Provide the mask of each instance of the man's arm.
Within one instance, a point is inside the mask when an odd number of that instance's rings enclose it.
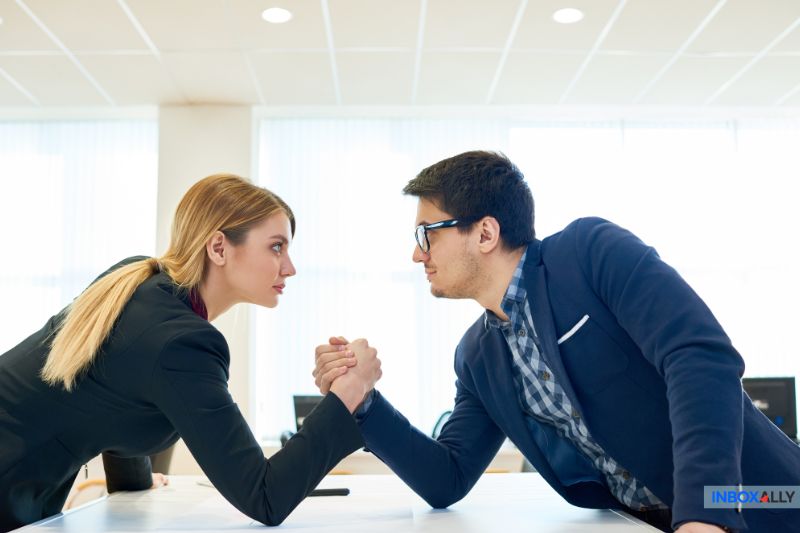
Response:
[[[673,525],[696,521],[723,525],[737,530],[744,527],[744,520],[735,510],[703,509],[703,487],[707,485],[739,485],[742,479],[740,462],[743,430],[741,376],[744,370],[744,363],[710,310],[675,270],[661,260],[654,249],[645,245],[631,233],[602,219],[583,219],[578,224],[575,252],[587,280],[665,381],[673,439],[674,486]]]

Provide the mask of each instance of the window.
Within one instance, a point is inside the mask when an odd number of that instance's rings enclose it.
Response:
[[[0,122],[0,160],[3,206],[0,210],[0,227],[4,233],[4,258],[0,263],[0,293],[4,298],[0,309],[0,353],[4,353],[42,326],[45,321],[73,299],[99,274],[116,262],[128,256],[155,253],[157,165],[157,122],[144,120],[109,120],[105,121]]]
[[[268,440],[294,426],[291,395],[316,393],[312,376],[314,347],[333,335],[367,338],[379,351],[385,373],[377,388],[422,431],[430,431],[442,411],[452,408],[454,388],[453,353],[462,334],[483,311],[475,302],[433,299],[420,266],[411,262],[416,200],[401,195],[401,188],[421,169],[441,159],[469,149],[504,150],[528,177],[536,203],[537,236],[545,237],[579,216],[600,215],[628,228],[658,249],[664,259],[678,269],[709,305],[746,360],[749,375],[800,374],[800,358],[789,336],[794,320],[792,303],[800,299],[800,283],[791,269],[798,261],[793,200],[799,171],[793,149],[800,141],[797,123],[739,124],[731,122],[643,123],[549,123],[515,120],[309,119],[275,118],[261,121],[258,180],[290,203],[297,217],[297,235],[290,251],[299,273],[289,281],[280,306],[273,310],[257,309],[254,318],[256,432]]]

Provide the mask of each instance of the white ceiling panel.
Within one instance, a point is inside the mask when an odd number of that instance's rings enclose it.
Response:
[[[479,53],[443,52],[422,53],[418,94],[416,103],[423,104],[460,105],[485,104],[490,84],[499,63],[500,53],[486,52]]]
[[[43,105],[67,105],[88,106],[93,105],[104,106],[108,104],[103,97],[64,55],[56,56],[0,57],[0,66],[14,78]]]
[[[330,0],[329,4],[335,45],[337,48],[350,47],[391,47],[416,48],[421,3],[419,0]]]
[[[797,28],[787,36],[773,48],[772,53],[779,53],[783,52],[800,54],[800,28]]]
[[[729,0],[694,43],[689,47],[688,51],[694,53],[751,52],[758,52],[771,42],[776,36],[789,27],[792,22],[800,16],[800,0]]]
[[[259,104],[258,93],[251,78],[243,55],[239,52],[223,52],[183,53],[177,52],[162,54],[163,61],[173,74],[173,78],[178,88],[186,97],[190,103],[247,104]]]
[[[403,105],[411,105],[412,86],[410,82],[413,76],[415,54],[409,52],[339,52],[337,56],[337,61],[343,104],[368,105],[384,104]]]
[[[614,105],[623,105],[630,104],[649,81],[653,78],[663,65],[664,59],[660,57],[650,57],[619,55],[595,56],[591,61],[576,85],[571,92],[565,103],[569,104]]]
[[[568,6],[561,0],[530,0],[517,32],[513,45],[513,49],[562,50],[587,50],[591,49],[601,31],[605,27],[619,0],[580,0],[570,1]],[[565,7],[573,7],[584,11],[584,17],[580,22],[572,24],[561,24],[554,21],[552,16],[555,11]]]
[[[146,105],[154,102],[160,104],[179,103],[185,98],[170,78],[166,66],[162,64],[152,55],[82,55],[77,57],[91,74],[112,97],[118,105]]]
[[[258,79],[267,105],[293,105],[297,104],[320,105],[336,104],[332,72],[329,56],[326,52],[279,52],[274,53],[251,53],[251,60]]]
[[[556,104],[584,58],[584,54],[542,54],[530,52],[511,52],[508,57],[495,92],[495,97],[491,103],[495,104],[516,105],[545,105]]]
[[[675,63],[672,67],[643,99],[641,104],[670,105],[701,105],[720,87],[748,62],[750,58],[706,58],[684,57]]]
[[[236,36],[230,31],[226,22],[226,12],[223,0],[126,0],[127,4],[148,35],[162,52],[168,51],[234,50],[239,48]]]
[[[795,92],[781,106],[788,107],[795,107],[800,108],[800,89]]]
[[[33,105],[33,102],[29,99],[9,81],[8,81],[0,70],[0,108],[5,107],[26,106]]]
[[[675,52],[687,39],[714,7],[718,0],[628,0],[620,16],[603,42],[602,48],[609,50],[652,51],[663,53]]]
[[[226,2],[228,17],[218,22],[220,26],[225,25],[236,37],[241,46],[247,49],[327,48],[327,40],[320,1],[304,0],[284,3],[261,0],[237,0]],[[282,24],[272,24],[263,20],[261,14],[265,9],[277,5],[289,9],[293,16],[289,22]]]
[[[458,0],[456,8],[451,0],[428,0],[424,36],[424,45],[425,49],[438,48],[464,48],[478,47],[501,48],[505,45],[517,11],[520,4],[520,0],[494,0],[490,3],[482,0]]]
[[[0,0],[0,16],[3,20],[0,30],[0,52],[17,50],[22,51],[51,50],[59,50],[53,42],[16,3],[14,0]]]
[[[800,57],[767,57],[757,63],[715,100],[714,104],[722,105],[743,106],[771,105],[788,92],[800,82]]]
[[[106,0],[24,0],[31,10],[64,45],[73,50],[127,50],[146,49],[146,45],[117,2]]]
[[[485,105],[491,95],[491,104],[554,105],[567,93],[566,104],[604,105],[631,104],[643,89],[649,88],[639,105],[703,106],[742,67],[800,19],[800,0],[447,0],[91,0],[0,0],[0,65],[44,105],[109,105],[100,92],[107,91],[116,105],[207,102],[212,103],[286,105]],[[711,103],[717,105],[772,105],[800,83],[800,25]],[[25,11],[30,8],[97,80],[99,92]],[[12,105],[31,105],[23,93],[0,75],[0,98]],[[291,10],[293,19],[278,26],[262,21],[262,10],[279,5]],[[551,15],[562,7],[580,8],[586,16],[574,25],[557,24]],[[675,64],[669,63],[710,13],[717,13]],[[607,25],[610,30],[589,62],[583,65]],[[126,5],[147,36],[143,36],[125,13]],[[333,39],[336,68],[332,70],[328,29]],[[416,49],[422,27],[422,53]],[[585,65],[574,87],[570,82]],[[655,74],[669,65],[660,79]],[[502,57],[505,64],[496,79]]]

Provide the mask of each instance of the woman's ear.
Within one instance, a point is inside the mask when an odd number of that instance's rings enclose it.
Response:
[[[224,234],[220,231],[216,231],[209,239],[206,244],[206,251],[208,257],[212,263],[218,266],[224,266],[226,262],[226,248],[227,242]]]

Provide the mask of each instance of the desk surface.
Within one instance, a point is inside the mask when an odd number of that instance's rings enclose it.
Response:
[[[485,474],[466,498],[446,510],[433,510],[394,475],[327,476],[319,487],[348,487],[352,492],[346,497],[311,497],[302,502],[279,528],[298,531],[320,531],[329,533],[380,532],[443,532],[478,533],[495,532],[510,533],[535,531],[539,533],[595,533],[659,531],[636,519],[616,511],[580,509],[567,504],[535,473],[519,474]],[[225,501],[215,489],[197,483],[205,478],[194,476],[172,476],[168,487],[148,491],[119,493],[19,530],[25,533],[40,532],[123,532],[250,531],[263,526],[242,514]]]

